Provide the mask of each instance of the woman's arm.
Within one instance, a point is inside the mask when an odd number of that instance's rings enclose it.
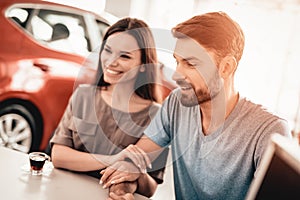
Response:
[[[62,168],[77,171],[88,171],[99,170],[107,167],[112,165],[118,161],[122,161],[128,158],[132,160],[135,165],[139,167],[142,172],[145,172],[147,166],[151,168],[150,164],[151,162],[146,153],[139,148],[134,145],[130,145],[125,149],[118,154],[114,155],[108,155],[92,154],[85,152],[79,151],[67,146],[58,144],[53,144],[52,151],[52,161],[54,166],[58,168]],[[156,157],[154,156],[150,154],[151,159]],[[156,149],[157,151],[157,146],[154,142]],[[153,143],[149,138],[148,141]],[[147,149],[148,153],[149,151],[148,147]]]
[[[141,171],[145,171],[147,163],[150,163],[150,161],[146,154],[142,155],[134,153],[131,151],[123,151],[118,154],[112,155],[91,154],[91,153],[79,151],[67,146],[58,144],[53,144],[52,151],[51,156],[52,154],[52,160],[54,167],[67,169],[75,171],[90,171],[99,170],[110,166],[119,161],[124,161],[127,157],[134,161]],[[129,145],[135,149],[134,145]],[[131,149],[133,148],[128,148]]]
[[[86,152],[82,152],[71,148],[67,146],[56,144],[54,144],[52,148],[52,160],[54,167],[67,169],[75,171],[89,171],[98,170],[102,169],[106,167],[110,164],[109,160],[109,156],[104,155],[92,154]]]

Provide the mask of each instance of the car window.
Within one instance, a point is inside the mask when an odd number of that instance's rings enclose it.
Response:
[[[109,26],[110,25],[108,25],[105,23],[99,20],[96,20],[100,36],[101,39],[101,41],[104,36]]]
[[[36,10],[25,8],[15,7],[9,10],[8,15],[12,20],[20,25],[29,33],[31,34],[36,41],[53,49],[64,52],[77,54],[85,56],[91,51],[91,46],[89,38],[87,33],[86,26],[83,16],[71,13],[47,9],[34,9]]]
[[[9,19],[10,18],[16,23],[22,27],[25,28],[26,24],[26,23],[28,20],[31,10],[31,9],[15,8],[13,8],[13,10],[12,8],[8,14]]]
[[[38,14],[33,17],[31,23],[33,36],[37,39],[42,39],[46,45],[54,49],[70,53],[74,53],[85,56],[90,50],[89,47],[89,42],[85,32],[86,26],[83,17],[78,15],[56,11],[40,9]]]

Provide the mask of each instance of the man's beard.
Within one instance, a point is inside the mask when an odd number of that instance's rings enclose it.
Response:
[[[192,87],[187,90],[181,90],[181,94],[180,99],[182,105],[185,106],[190,107],[202,104],[206,102],[210,101],[218,95],[223,88],[222,79],[220,79],[217,73],[209,83],[209,89],[202,89],[197,91]]]

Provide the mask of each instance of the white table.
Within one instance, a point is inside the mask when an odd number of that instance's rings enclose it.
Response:
[[[33,176],[21,168],[25,165],[29,163],[28,156],[27,154],[12,150],[4,147],[0,147],[0,200],[59,200],[63,199],[82,200],[105,200],[108,195],[108,190],[102,188],[97,179],[83,174],[79,174],[54,168],[47,173],[40,176]],[[135,199],[140,200],[149,199],[135,193]]]

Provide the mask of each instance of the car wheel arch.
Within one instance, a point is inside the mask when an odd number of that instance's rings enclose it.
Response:
[[[42,115],[36,105],[35,106],[32,102],[22,99],[13,98],[11,99],[7,99],[1,102],[0,103],[0,112],[6,109],[10,109],[14,108],[16,109],[20,109],[20,112],[24,112],[26,116],[26,112],[29,112],[28,117],[27,115],[26,118],[30,118],[31,115],[32,117],[33,122],[34,123],[30,122],[30,126],[35,126],[30,128],[33,130],[32,137],[31,146],[29,152],[39,150],[40,145],[42,141],[44,124]],[[31,121],[31,119],[27,120]],[[24,109],[26,110],[21,110]]]

